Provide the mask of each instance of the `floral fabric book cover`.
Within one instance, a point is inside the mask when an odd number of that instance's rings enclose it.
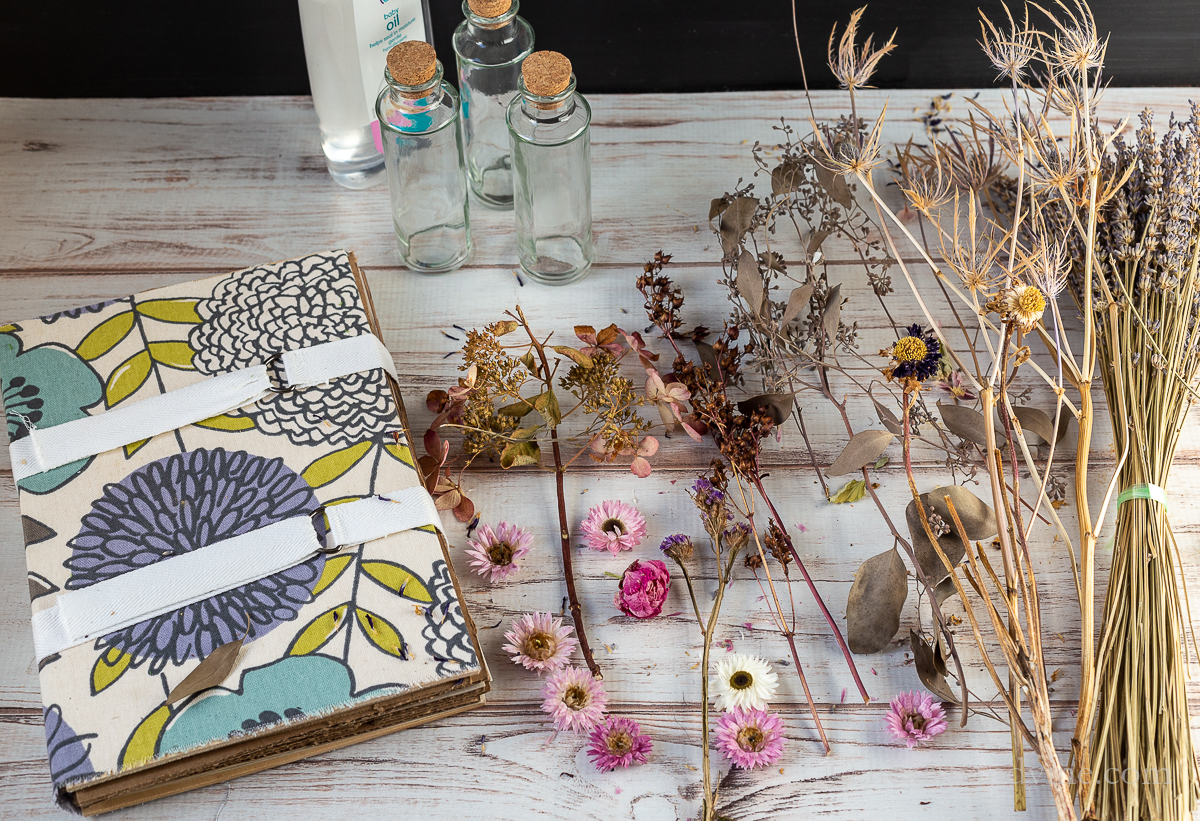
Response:
[[[427,525],[311,556],[285,569],[38,658],[50,771],[60,803],[93,814],[253,772],[479,705],[489,686],[470,617],[464,610],[443,538],[434,525]],[[34,621],[67,595],[211,545],[307,514],[320,532],[328,510],[395,492],[421,493],[402,403],[386,368],[374,367],[309,386],[271,391],[253,403],[19,479],[18,486]],[[144,401],[233,372],[278,362],[280,354],[362,335],[380,336],[366,283],[350,254],[336,251],[234,272],[0,327],[0,368],[8,436],[13,447],[34,432],[130,407],[135,427]],[[218,684],[169,703],[171,694],[216,648],[242,640],[234,665]]]

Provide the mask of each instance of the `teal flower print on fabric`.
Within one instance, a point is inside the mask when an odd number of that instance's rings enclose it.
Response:
[[[98,404],[102,398],[102,380],[74,351],[56,344],[40,345],[25,351],[17,333],[19,326],[7,325],[0,328],[0,372],[9,441],[16,441],[29,435],[31,429],[51,427],[88,416],[86,410]],[[27,492],[42,494],[55,490],[83,471],[91,461],[89,457],[19,481],[19,487]]]
[[[321,655],[289,657],[244,673],[238,691],[217,688],[189,704],[163,733],[158,749],[158,755],[190,749],[237,734],[250,734],[284,721],[292,721],[325,713],[331,709],[354,701],[350,671],[343,662]]]

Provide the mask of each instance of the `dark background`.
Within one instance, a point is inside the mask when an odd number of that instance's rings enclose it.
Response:
[[[209,0],[200,4],[141,0],[61,0],[55,3],[6,0],[0,14],[0,96],[34,97],[179,96],[307,94],[309,90],[296,0]],[[582,92],[711,91],[796,88],[801,85],[788,0],[521,0],[521,14],[534,26],[538,47],[561,51],[573,61]],[[995,74],[979,50],[978,4],[991,15],[1001,13],[998,0],[904,0],[871,3],[863,24],[885,38],[896,28],[899,48],[883,61],[874,82],[884,88],[959,88],[991,85]],[[1196,0],[1092,0],[1099,31],[1111,34],[1105,76],[1115,85],[1200,85],[1200,2]],[[811,87],[824,89],[833,83],[823,60],[830,28],[864,0],[798,0],[801,38]],[[462,18],[461,0],[430,0],[435,46],[444,63],[453,64],[450,36]]]

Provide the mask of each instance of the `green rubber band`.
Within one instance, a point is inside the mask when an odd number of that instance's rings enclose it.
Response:
[[[1165,507],[1167,506],[1166,495],[1165,491],[1162,487],[1152,484],[1138,484],[1125,489],[1118,495],[1118,507],[1128,501],[1135,499],[1147,499],[1156,501]]]

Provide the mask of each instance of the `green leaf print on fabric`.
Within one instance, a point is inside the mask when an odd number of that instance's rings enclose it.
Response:
[[[102,382],[95,372],[75,352],[56,344],[45,344],[24,351],[17,326],[9,326],[12,330],[0,334],[0,372],[9,441],[15,441],[28,435],[31,429],[46,428],[89,416],[85,410],[98,404],[102,398]],[[55,490],[83,471],[91,461],[90,457],[20,480],[19,487],[28,492],[42,494]]]

